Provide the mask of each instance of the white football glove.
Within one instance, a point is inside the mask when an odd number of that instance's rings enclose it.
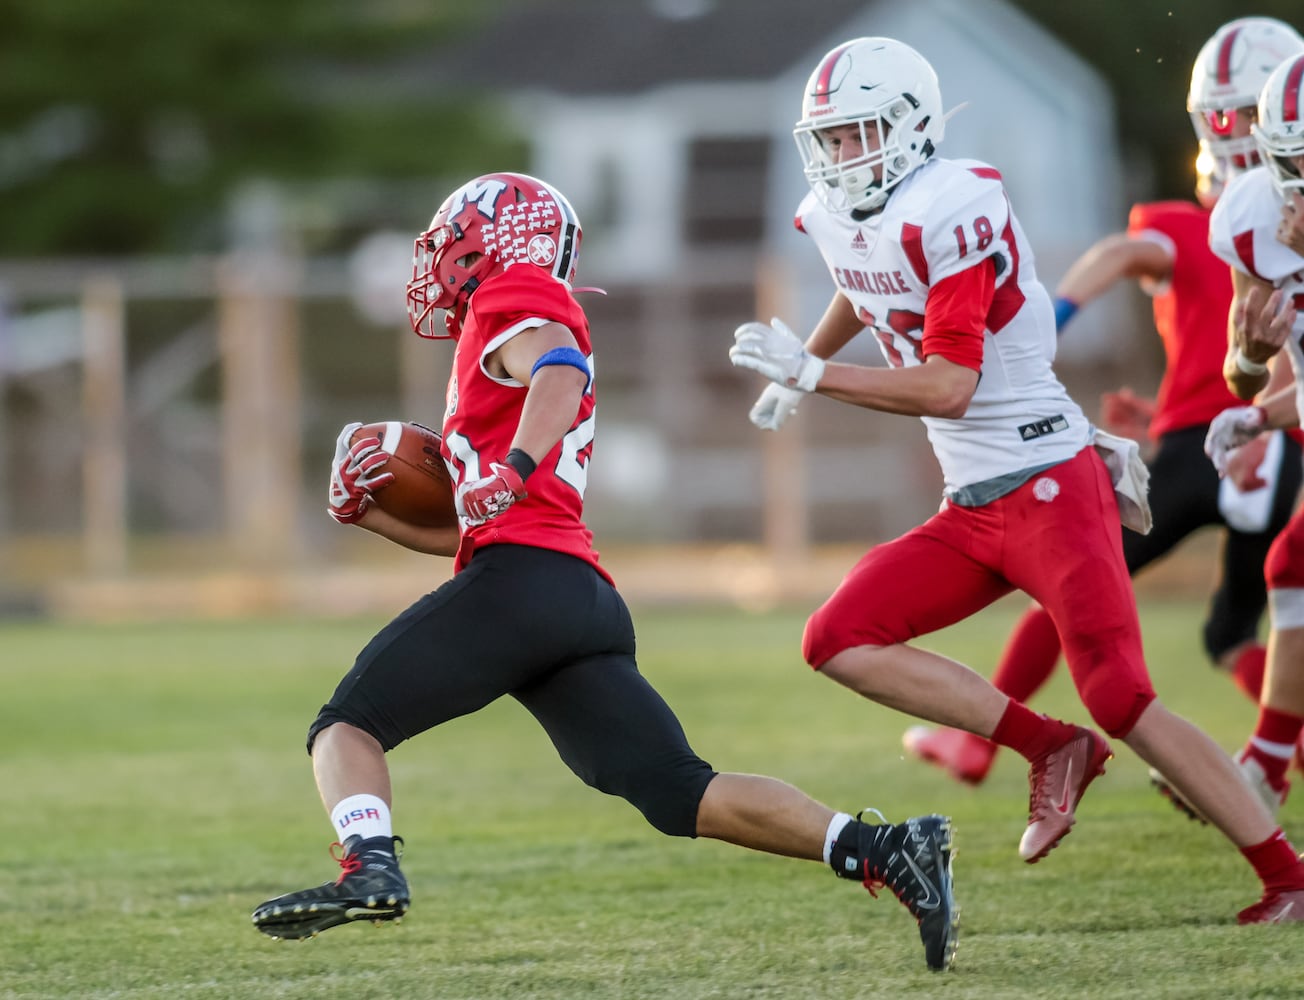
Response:
[[[1226,476],[1228,470],[1229,454],[1263,432],[1265,428],[1265,412],[1261,406],[1245,406],[1226,409],[1217,415],[1211,423],[1205,440],[1204,449],[1214,465],[1220,477]]]
[[[796,389],[790,389],[775,383],[769,383],[749,412],[749,419],[754,425],[763,430],[777,431],[796,411],[799,403],[806,394]]]
[[[755,321],[742,324],[735,331],[735,345],[730,349],[729,356],[733,365],[755,371],[779,385],[806,393],[814,390],[824,372],[825,362],[806,351],[802,342],[777,316],[767,325]]]
[[[330,479],[328,513],[341,524],[353,524],[360,520],[371,502],[373,492],[388,485],[396,479],[393,474],[382,469],[390,457],[389,453],[380,450],[380,441],[374,438],[364,439],[354,445],[350,444],[353,435],[363,424],[354,421],[343,428],[337,439]]]

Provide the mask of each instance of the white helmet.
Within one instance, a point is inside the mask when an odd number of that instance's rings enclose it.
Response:
[[[1200,155],[1217,182],[1224,183],[1237,173],[1257,164],[1258,154],[1252,136],[1232,137],[1240,109],[1255,108],[1261,91],[1271,72],[1286,58],[1304,52],[1304,39],[1288,24],[1269,17],[1245,17],[1225,23],[1202,47],[1193,67],[1188,98],[1188,109],[1200,146]]]
[[[1253,137],[1265,165],[1270,172],[1274,186],[1284,200],[1293,192],[1304,195],[1304,178],[1293,159],[1304,156],[1304,53],[1285,61],[1271,73],[1257,102],[1258,120],[1252,128]]]
[[[822,58],[806,85],[801,118],[793,132],[803,161],[805,176],[816,194],[830,211],[873,212],[882,206],[895,186],[934,154],[944,135],[944,122],[939,85],[932,67],[914,48],[887,37],[858,38],[838,46]],[[834,163],[821,135],[822,129],[859,123],[862,156],[848,162]]]

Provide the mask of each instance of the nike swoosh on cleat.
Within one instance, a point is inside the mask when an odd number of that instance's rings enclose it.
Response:
[[[1069,801],[1073,784],[1073,769],[1071,760],[1068,765],[1062,799],[1059,803],[1053,804],[1056,811],[1063,815],[1067,814],[1070,808]]]
[[[917,905],[922,909],[936,909],[941,903],[940,894],[933,882],[920,868],[911,857],[903,852],[902,856],[917,878],[927,890],[925,897],[917,901]]]

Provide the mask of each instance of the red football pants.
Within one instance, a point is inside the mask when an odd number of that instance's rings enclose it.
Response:
[[[1125,736],[1155,696],[1144,661],[1135,600],[1121,550],[1119,513],[1107,470],[1092,446],[1070,460],[1043,472],[1009,494],[977,509],[946,504],[941,512],[897,540],[874,547],[857,563],[828,600],[809,618],[803,639],[803,656],[817,669],[839,652],[855,646],[892,646],[962,621],[1015,588],[1029,594],[1049,612],[1062,639],[1065,656],[1080,697],[1098,725],[1116,739]]]
[[[1273,542],[1265,563],[1265,576],[1269,594],[1272,627],[1277,628],[1304,628],[1304,508],[1299,508]]]

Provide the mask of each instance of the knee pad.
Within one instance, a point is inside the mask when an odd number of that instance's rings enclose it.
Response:
[[[706,787],[717,774],[705,761],[690,755],[666,765],[638,767],[601,766],[590,773],[576,772],[587,784],[605,793],[622,797],[639,810],[651,826],[666,835],[680,837],[696,837],[698,809]]]
[[[1131,731],[1140,716],[1156,696],[1143,663],[1125,664],[1118,659],[1118,650],[1106,648],[1097,654],[1070,660],[1069,666],[1081,700],[1097,725],[1113,738],[1122,739]]]
[[[378,732],[373,728],[356,719],[346,717],[328,705],[324,705],[309,728],[306,743],[307,752],[311,756],[316,739],[327,728],[338,723],[344,723],[370,735],[378,741],[386,753],[393,749],[404,737],[392,738]]]
[[[897,635],[873,623],[856,620],[859,616],[848,614],[846,608],[830,601],[811,615],[806,624],[802,639],[802,653],[805,660],[816,671],[840,652],[857,646],[889,646],[905,641],[905,637]]]
[[[1267,586],[1273,628],[1304,628],[1304,517],[1297,513],[1274,541],[1269,550],[1264,569]]]
[[[1264,572],[1269,589],[1281,589],[1304,588],[1304,511],[1297,513],[1273,541],[1265,561]]]

